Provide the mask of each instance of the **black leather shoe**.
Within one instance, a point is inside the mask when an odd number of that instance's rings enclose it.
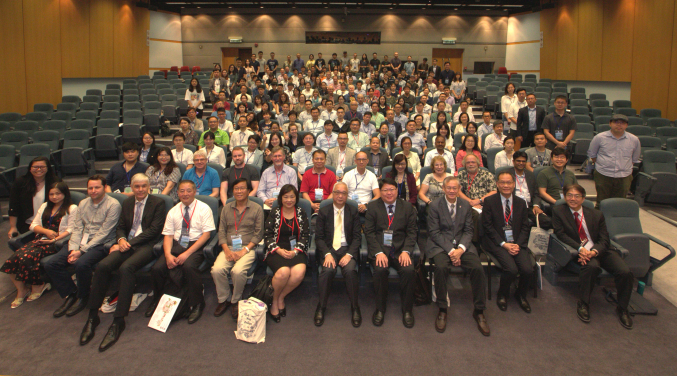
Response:
[[[490,336],[490,329],[488,325],[487,321],[483,313],[480,313],[476,311],[472,313],[475,320],[477,324],[479,331],[485,336]]]
[[[384,320],[384,312],[381,311],[377,309],[374,313],[372,319],[373,324],[376,326],[380,326],[383,324]]]
[[[439,311],[435,324],[435,328],[437,332],[442,333],[446,330],[447,316],[447,312]]]
[[[231,304],[229,301],[224,301],[226,302],[218,303],[218,304],[215,310],[214,315],[215,317],[219,317],[223,315],[227,310]]]
[[[159,303],[159,299],[155,299],[151,301],[151,304],[150,304],[145,312],[145,317],[152,317]]]
[[[124,330],[126,325],[124,321],[119,322],[121,323],[113,323],[109,328],[106,334],[99,347],[99,351],[102,352],[108,349],[114,345],[118,340],[121,334]]]
[[[95,334],[95,328],[99,325],[100,321],[99,317],[97,316],[93,318],[88,318],[84,327],[81,334],[80,341],[80,345],[83,346],[90,342],[93,338]]]
[[[319,327],[323,325],[324,321],[324,315],[326,308],[322,308],[321,305],[318,304],[315,314],[314,318],[314,322],[315,326]]]
[[[403,323],[406,328],[411,328],[413,327],[415,322],[414,319],[413,313],[409,311],[410,312],[404,312],[403,315]]]
[[[188,324],[192,324],[198,321],[200,318],[202,314],[205,307],[205,303],[203,302],[192,308],[188,318]]]
[[[531,309],[530,305],[525,297],[520,296],[519,294],[515,294],[515,297],[521,309],[527,313],[531,313]]]
[[[279,315],[282,317],[286,317],[286,306],[285,308],[279,309]]]
[[[280,316],[279,311],[277,315],[274,315],[269,311],[271,317],[274,322],[279,323],[281,322],[281,314]]]
[[[352,324],[355,328],[360,327],[362,322],[362,318],[359,306],[352,308]]]
[[[583,303],[585,302],[579,300],[577,304],[577,315],[580,320],[586,323],[589,323],[590,321],[589,307],[587,303]]]
[[[498,295],[496,300],[498,308],[502,311],[507,311],[507,300],[505,296],[499,295]]]
[[[76,303],[66,312],[66,317],[70,317],[74,316],[86,308],[87,308],[88,302],[88,298],[84,298],[86,299],[78,299]]]
[[[623,308],[617,306],[616,311],[618,315],[621,325],[625,328],[630,330],[633,326],[633,322],[627,309],[623,309]]]
[[[77,298],[75,294],[71,295],[69,295],[65,300],[63,304],[53,313],[53,316],[57,318],[62,316],[65,315],[68,310],[74,305],[77,300]]]

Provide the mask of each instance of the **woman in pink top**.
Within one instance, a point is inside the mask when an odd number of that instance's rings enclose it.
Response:
[[[465,136],[465,137],[460,148],[456,155],[456,171],[463,167],[462,161],[469,152],[473,153],[477,156],[480,163],[480,167],[483,167],[483,165],[481,153],[478,147],[478,140],[477,135],[473,134]]]

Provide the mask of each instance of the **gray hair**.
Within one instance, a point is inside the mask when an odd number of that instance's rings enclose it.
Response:
[[[132,187],[136,182],[144,182],[149,185],[150,185],[149,177],[143,173],[137,173],[132,177],[131,182]]]
[[[207,154],[204,148],[199,150],[198,150],[193,154],[193,158],[195,158],[197,156],[201,156],[207,159]]]
[[[335,183],[334,187],[333,187],[332,191],[336,190],[337,187],[341,185],[345,186],[345,187],[348,191],[349,189],[348,185],[344,182],[340,181],[342,182],[339,182]]]

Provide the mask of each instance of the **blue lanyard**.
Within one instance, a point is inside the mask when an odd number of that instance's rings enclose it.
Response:
[[[560,183],[561,188],[563,189],[564,182],[564,178],[560,175],[562,175],[564,175],[565,171],[563,171],[562,174],[560,174],[558,171],[556,175]]]
[[[363,178],[358,182],[357,181],[357,175],[356,178],[356,182],[355,191],[361,183],[366,177],[367,176],[367,172],[365,169],[365,173]]]

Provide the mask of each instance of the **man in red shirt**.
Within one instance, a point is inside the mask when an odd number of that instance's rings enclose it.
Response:
[[[313,152],[313,168],[307,170],[303,175],[300,191],[304,199],[311,201],[314,214],[318,212],[320,207],[320,201],[333,198],[333,187],[336,182],[336,177],[334,173],[325,167],[326,154],[323,150],[319,149]]]

